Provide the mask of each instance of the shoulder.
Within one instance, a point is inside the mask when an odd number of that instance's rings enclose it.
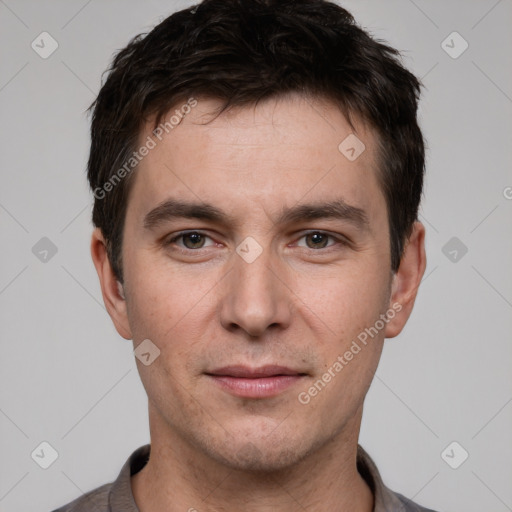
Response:
[[[403,506],[401,512],[437,512],[435,511],[421,506],[415,503],[401,494],[391,491],[401,503]]]
[[[421,506],[399,493],[392,490],[385,485],[375,463],[368,453],[363,449],[361,445],[358,445],[357,456],[357,467],[359,472],[371,489],[374,495],[374,512],[437,512]]]
[[[109,512],[109,494],[113,483],[109,483],[101,486],[88,492],[65,505],[51,512],[88,512],[93,509],[96,512]]]
[[[112,482],[100,486],[86,493],[65,505],[51,512],[110,512],[114,511],[131,512],[138,512],[138,510],[132,492],[130,480],[131,476],[139,471],[146,464],[149,459],[150,449],[150,443],[136,449],[128,458],[121,469],[116,479]]]

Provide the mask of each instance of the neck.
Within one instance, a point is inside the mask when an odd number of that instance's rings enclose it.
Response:
[[[353,423],[325,445],[316,449],[301,461],[286,469],[270,472],[241,471],[227,466],[199,451],[175,433],[155,425],[158,421],[151,422],[151,452],[149,461],[144,468],[131,478],[131,483],[134,497],[140,512],[170,511],[211,512],[242,510],[249,512],[293,512],[304,509],[310,512],[323,512],[335,510],[341,512],[372,512],[374,506],[373,495],[368,485],[357,471],[356,461],[358,436],[362,412],[362,407]]]

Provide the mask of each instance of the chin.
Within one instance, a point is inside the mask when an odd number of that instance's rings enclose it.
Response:
[[[269,473],[282,471],[294,466],[314,450],[312,446],[308,446],[303,440],[295,439],[290,437],[271,440],[260,437],[251,441],[249,436],[245,435],[237,442],[232,439],[220,446],[215,443],[210,443],[207,450],[209,455],[225,466],[233,470],[257,473]]]

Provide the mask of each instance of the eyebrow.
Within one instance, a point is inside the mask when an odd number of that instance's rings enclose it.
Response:
[[[341,198],[327,202],[319,202],[307,204],[302,204],[288,208],[284,207],[274,224],[290,224],[302,221],[307,221],[323,219],[337,219],[346,221],[365,231],[369,231],[369,221],[366,212],[362,209],[349,204]],[[165,222],[179,218],[198,219],[226,225],[237,225],[235,219],[225,212],[212,204],[197,202],[193,202],[169,198],[147,213],[144,218],[144,229],[151,230]]]

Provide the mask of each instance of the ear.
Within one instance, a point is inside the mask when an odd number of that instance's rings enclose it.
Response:
[[[91,254],[99,279],[104,303],[118,333],[127,340],[132,339],[132,335],[128,320],[125,296],[122,286],[117,280],[112,269],[108,256],[106,248],[106,243],[99,228],[95,228],[92,235],[91,244]]]
[[[402,330],[408,320],[413,308],[419,286],[425,271],[426,265],[425,240],[425,227],[419,222],[414,222],[413,229],[403,253],[398,271],[394,274],[391,287],[391,293],[389,306],[390,310],[394,310],[396,314],[387,324],[385,331],[385,338],[391,338],[397,336]]]

